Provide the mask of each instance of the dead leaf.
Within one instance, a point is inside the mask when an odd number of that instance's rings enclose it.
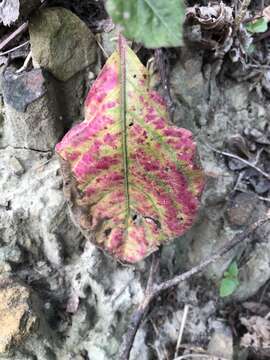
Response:
[[[204,30],[223,30],[225,26],[231,25],[233,22],[232,11],[232,7],[226,6],[222,3],[210,6],[201,6],[196,5],[193,7],[187,9],[187,13],[186,15],[188,19],[193,19],[194,22],[200,24]]]
[[[257,351],[260,350],[270,349],[270,322],[269,320],[259,316],[253,316],[248,319],[244,317],[240,318],[241,323],[245,326],[248,332],[242,337],[241,342],[241,346],[246,347],[250,347]]]
[[[111,55],[89,93],[85,105],[85,120],[70,130],[55,148],[61,159],[65,193],[69,201],[73,215],[86,237],[91,239],[97,246],[108,251],[121,261],[134,263],[143,259],[156,250],[160,245],[185,233],[195,219],[204,182],[202,172],[196,164],[196,145],[190,131],[169,124],[169,118],[165,103],[158,93],[149,88],[149,74],[136,55],[120,36],[118,50]]]
[[[224,47],[223,53],[225,53],[229,51],[233,43],[232,38],[232,23],[233,25],[232,7],[226,6],[221,2],[220,4],[216,4],[209,6],[200,6],[196,5],[193,7],[187,8],[186,17],[186,23],[189,25],[201,25],[202,37],[200,43],[202,46],[211,49],[216,49],[220,47]]]
[[[254,314],[264,317],[265,316],[270,312],[270,308],[266,305],[261,303],[249,301],[247,301],[242,304],[244,308],[248,310]]]

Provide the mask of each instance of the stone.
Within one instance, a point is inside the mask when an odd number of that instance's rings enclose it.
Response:
[[[0,335],[0,354],[6,353],[14,346],[19,346],[38,326],[38,317],[32,306],[32,299],[31,290],[25,286],[14,280],[1,276],[0,281],[0,326],[1,330]]]
[[[96,42],[94,36],[85,23],[69,10],[62,8],[44,8],[31,18],[29,26],[31,47],[34,65],[44,68],[49,71],[59,80],[66,81],[87,67],[94,64],[96,59]]]
[[[10,158],[9,166],[10,166],[12,173],[19,176],[23,174],[24,173],[24,169],[20,162],[16,157],[11,157],[13,158]]]
[[[19,16],[20,2],[19,0],[10,1],[6,0],[2,0],[0,4],[0,22],[2,22],[4,26],[9,25],[13,23],[17,20]]]
[[[227,214],[229,222],[232,226],[242,226],[246,225],[249,221],[253,211],[256,209],[256,203],[258,203],[258,198],[255,193],[241,193],[234,197],[234,198],[229,205],[227,210]]]
[[[9,245],[1,247],[0,260],[0,264],[3,263],[10,262],[14,264],[19,263],[22,261],[22,253],[18,246],[17,246],[13,244],[9,244]]]
[[[66,254],[71,253],[79,246],[81,239],[79,232],[73,225],[68,217],[64,198],[61,187],[61,180],[58,161],[56,157],[48,158],[49,154],[31,150],[17,149],[9,148],[0,150],[0,155],[1,159],[0,166],[0,204],[4,204],[0,207],[0,245],[2,246],[0,252],[0,261],[14,262],[16,263],[20,261],[21,251],[26,252],[30,256],[37,256],[42,252],[50,263],[56,266],[60,266],[62,262],[63,248]],[[24,169],[24,174],[14,170],[10,163],[15,157]]]
[[[211,337],[210,341],[208,345],[208,351],[207,351],[209,354],[218,358],[223,358],[227,360],[233,360],[233,338],[232,333],[229,327],[218,321],[216,321],[211,325],[214,327],[214,331]]]
[[[63,133],[63,126],[57,101],[54,84],[50,78],[40,69],[27,72],[17,75],[14,69],[10,69],[2,75],[1,80],[5,109],[5,118],[3,128],[3,137],[2,141],[4,146],[12,146],[18,148],[34,149],[40,151],[51,151]]]
[[[1,274],[10,273],[11,271],[11,266],[6,262],[4,262],[0,261],[0,276]]]
[[[108,32],[104,32],[101,34],[102,42],[102,47],[104,52],[103,56],[108,57],[116,50],[117,44],[117,29],[112,29],[112,30]]]
[[[180,61],[177,62],[173,68],[170,76],[171,82],[171,89],[176,107],[174,120],[177,125],[187,128],[193,131],[198,123],[205,123],[205,117],[203,113],[202,108],[205,96],[204,79],[201,71],[202,65],[202,59],[201,54],[197,52],[196,57],[190,49],[184,47],[181,51],[181,55],[178,54]]]
[[[9,67],[6,71],[2,73],[2,77],[1,82],[5,103],[11,106],[15,109],[20,112],[25,112],[27,106],[44,95],[46,91],[45,83],[45,79],[41,69],[35,69],[31,71],[18,74],[15,72],[13,68]]]

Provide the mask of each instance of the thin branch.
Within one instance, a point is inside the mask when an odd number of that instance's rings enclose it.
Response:
[[[15,72],[18,74],[19,74],[26,70],[32,58],[32,55],[31,51],[30,51],[25,60],[21,68],[20,68]]]
[[[184,329],[185,326],[188,313],[189,307],[188,305],[185,305],[183,315],[179,332],[176,348],[174,356],[177,357],[181,342],[182,342],[182,340]]]
[[[28,28],[28,21],[27,21],[20,26],[5,39],[1,42],[0,43],[0,50],[4,49],[7,44],[20,34],[24,33]]]
[[[249,4],[250,6],[251,0],[243,0],[241,7],[235,19],[235,29],[238,30],[240,26],[243,21],[247,11]]]
[[[196,358],[202,359],[217,360],[228,360],[228,358],[224,358],[219,356],[215,356],[210,354],[187,354],[183,355],[174,359],[175,360],[180,360]]]
[[[30,43],[30,41],[28,40],[23,43],[15,47],[4,52],[0,53],[0,56],[3,56],[15,51],[21,48]]]
[[[231,153],[218,150],[210,145],[208,144],[204,144],[208,147],[215,152],[224,156],[226,156],[237,160],[252,168],[258,172],[267,179],[270,180],[270,174],[267,173],[259,168],[255,165],[248,161],[236,155]]]
[[[270,202],[270,198],[262,197],[263,196],[258,196],[259,199],[263,201]]]
[[[224,246],[217,252],[211,257],[207,259],[197,266],[193,267],[192,269],[169,280],[162,283],[155,288],[155,292],[154,297],[160,294],[161,292],[179,284],[180,282],[184,281],[203,270],[206,267],[212,263],[220,259],[226,254],[230,251],[236,246],[242,242],[247,238],[259,227],[266,222],[270,220],[270,211],[269,211],[266,218],[260,220],[249,226],[246,230],[239,234],[236,234],[230,242]]]
[[[152,262],[151,266],[147,285],[143,302],[139,306],[131,316],[130,323],[127,330],[122,342],[119,353],[119,360],[129,360],[130,352],[132,348],[137,331],[142,321],[144,315],[147,311],[149,305],[153,298],[153,293],[154,293],[153,289],[155,278],[158,272],[159,266],[159,254],[155,253],[152,256]]]
[[[171,288],[188,279],[192,276],[200,272],[210,264],[222,258],[227,253],[250,236],[257,228],[270,220],[270,209],[265,218],[259,220],[253,224],[247,227],[247,229],[241,233],[234,236],[232,240],[225,245],[211,257],[203,261],[198,265],[187,271],[168,280],[156,285],[152,284],[153,280],[152,275],[155,271],[157,260],[153,256],[149,280],[150,285],[147,285],[147,289],[145,293],[145,297],[143,301],[135,311],[131,317],[130,324],[126,333],[123,338],[122,346],[120,347],[119,360],[128,360],[137,331],[145,314],[148,310],[150,304],[153,299],[160,295],[160,293]]]

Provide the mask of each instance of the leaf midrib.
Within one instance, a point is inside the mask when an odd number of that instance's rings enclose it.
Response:
[[[121,89],[120,94],[120,115],[121,119],[122,147],[123,160],[124,178],[124,182],[125,202],[126,200],[125,209],[125,222],[127,228],[128,222],[130,214],[130,199],[129,194],[128,161],[127,133],[127,125],[126,108],[127,110],[126,101],[126,52],[125,45],[123,39],[121,35],[119,35],[119,44],[120,66],[119,72],[120,74],[120,85]]]

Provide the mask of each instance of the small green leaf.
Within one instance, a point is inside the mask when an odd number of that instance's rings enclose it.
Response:
[[[182,29],[184,18],[184,8],[182,0],[172,0],[168,1],[160,0],[107,0],[106,7],[109,14],[115,23],[120,25],[123,29],[123,34],[128,38],[142,43],[148,48],[171,47],[181,46],[182,42]]]
[[[223,280],[222,278],[220,289],[220,297],[226,297],[230,295],[235,291],[239,284],[239,282],[237,279],[233,278],[224,278]]]
[[[263,17],[260,18],[255,20],[254,20],[250,22],[245,25],[247,31],[251,32],[252,33],[262,33],[266,31],[267,31],[268,27],[268,20]]]
[[[235,278],[237,278],[239,272],[238,267],[236,261],[233,261],[230,265],[227,272],[228,272],[230,277]],[[224,276],[226,274],[225,272]]]

